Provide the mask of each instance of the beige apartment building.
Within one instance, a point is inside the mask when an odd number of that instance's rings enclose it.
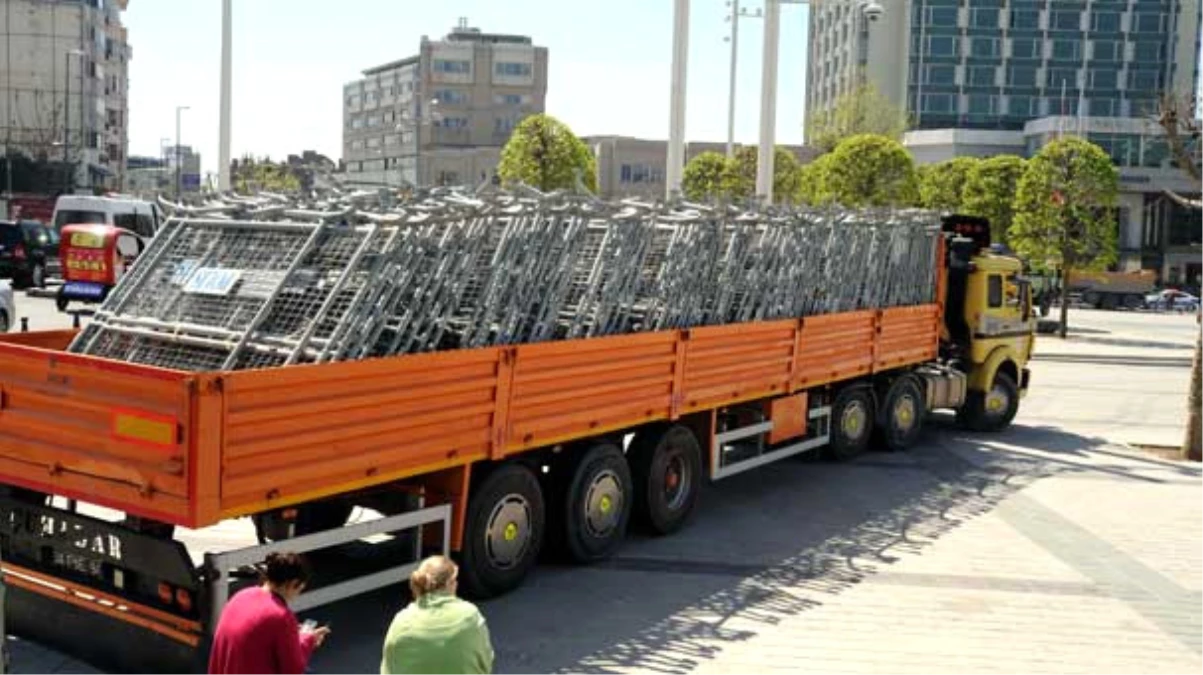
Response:
[[[624,198],[631,197],[654,200],[663,199],[666,191],[665,178],[665,169],[667,161],[667,141],[610,135],[583,137],[584,141],[591,149],[597,161],[598,169],[598,193],[605,198]],[[725,154],[727,144],[719,142],[688,142],[686,146],[686,162],[707,151]],[[811,149],[803,146],[785,145],[802,163],[809,162],[817,154]]]
[[[2,0],[0,8],[0,98],[0,144],[33,158],[73,163],[75,189],[122,189],[128,142],[128,66],[132,53],[121,17],[129,0]]]
[[[501,150],[517,124],[526,116],[544,112],[548,77],[548,51],[526,36],[485,33],[462,22],[440,41],[422,38],[418,54],[362,71],[364,77],[343,86],[344,123],[342,156],[346,164],[346,181],[353,184],[388,186],[454,184],[474,184],[493,178]]]

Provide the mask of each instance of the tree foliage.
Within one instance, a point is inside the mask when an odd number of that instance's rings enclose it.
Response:
[[[826,176],[833,155],[829,153],[816,158],[801,168],[797,201],[803,204],[819,206],[829,203],[834,199],[827,189]]]
[[[993,241],[1006,241],[1014,218],[1015,196],[1019,180],[1027,164],[1023,158],[1013,155],[998,155],[978,162],[970,169],[963,188],[961,209],[967,214],[984,217],[990,221]]]
[[[1036,266],[1060,269],[1064,280],[1068,272],[1103,268],[1115,261],[1117,252],[1117,228],[1115,210],[1119,189],[1118,172],[1107,153],[1096,145],[1078,137],[1068,137],[1051,142],[1027,163],[1017,187],[1014,218],[1008,239],[1017,253]],[[1060,333],[1063,338],[1067,332],[1069,283],[1063,283]]]
[[[276,163],[265,157],[260,160],[248,156],[240,160],[235,160],[231,165],[231,183],[235,192],[247,194],[259,191],[290,193],[299,191],[301,187],[300,180],[286,163]]]
[[[919,182],[920,202],[923,207],[936,210],[954,212],[962,210],[964,201],[963,191],[970,172],[982,161],[973,157],[959,157],[925,167],[918,172]]]
[[[745,146],[737,149],[733,158],[728,158],[715,152],[702,153],[692,159],[685,167],[682,180],[682,191],[687,199],[695,200],[722,199],[749,199],[755,197],[758,151],[757,146]],[[797,197],[802,178],[802,166],[793,153],[784,147],[775,147],[774,152],[774,203],[792,202]]]
[[[721,197],[726,195],[726,187],[725,183],[729,169],[729,159],[720,153],[709,151],[698,154],[685,165],[682,177],[682,192],[686,199],[693,201],[704,201]]]
[[[586,144],[572,132],[569,127],[550,115],[539,114],[526,117],[515,129],[502,151],[497,174],[505,184],[523,183],[544,191],[576,188],[578,177],[588,191],[597,192],[597,168],[596,159]]]
[[[908,127],[908,120],[904,109],[896,105],[867,81],[858,87],[838,97],[829,109],[815,113],[807,123],[807,134],[808,144],[824,153],[833,151],[839,143],[850,137],[862,134],[873,134],[895,140],[899,140]]]
[[[919,196],[918,181],[913,159],[898,141],[879,135],[861,134],[846,139],[837,146],[823,165],[818,193],[822,199],[851,207],[862,206],[907,206],[917,204]]]

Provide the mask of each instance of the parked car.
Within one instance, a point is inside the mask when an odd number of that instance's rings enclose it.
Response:
[[[0,278],[10,278],[16,288],[45,287],[47,275],[59,273],[59,236],[53,229],[44,225],[37,221],[24,220],[20,221],[0,221]]]
[[[16,311],[13,291],[10,282],[4,280],[0,280],[0,333],[7,333],[16,322]]]
[[[1150,309],[1166,311],[1179,311],[1186,312],[1199,310],[1200,300],[1197,296],[1175,289],[1164,289],[1145,297],[1145,306]]]

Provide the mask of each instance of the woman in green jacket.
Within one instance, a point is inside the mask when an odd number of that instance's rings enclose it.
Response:
[[[492,673],[494,654],[485,620],[477,608],[471,603],[456,597],[458,566],[445,556],[434,556],[424,560],[409,578],[413,601],[395,616],[386,635],[380,672],[385,675],[416,673]]]

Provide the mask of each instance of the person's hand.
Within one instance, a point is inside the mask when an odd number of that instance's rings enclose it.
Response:
[[[330,628],[327,626],[320,626],[312,629],[302,628],[303,632],[310,633],[313,637],[315,647],[323,645],[324,639],[330,634]]]

